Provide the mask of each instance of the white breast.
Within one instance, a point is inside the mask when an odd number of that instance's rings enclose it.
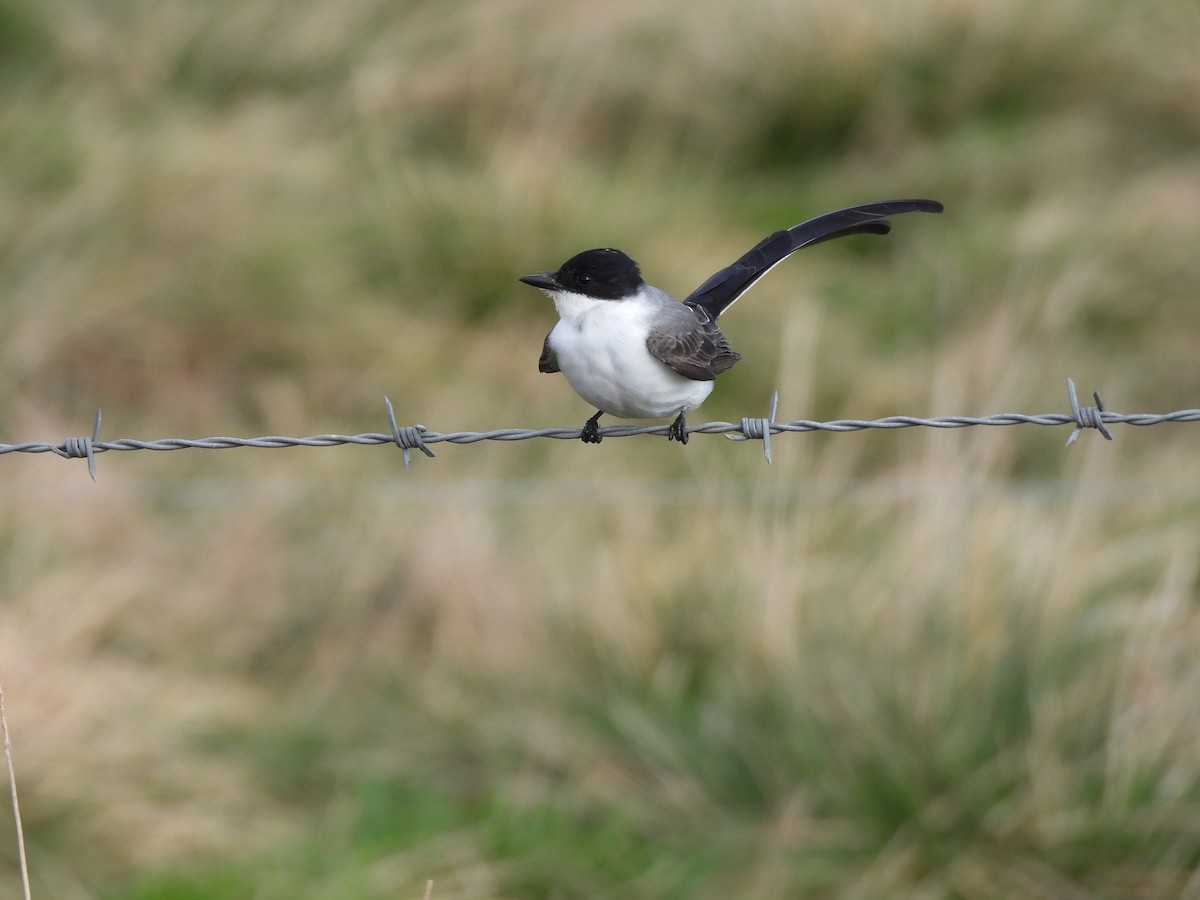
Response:
[[[622,418],[663,418],[698,407],[712,391],[712,381],[694,381],[678,374],[649,353],[645,344],[654,312],[664,301],[649,294],[621,300],[599,300],[575,293],[557,292],[552,295],[561,319],[549,336],[550,345],[556,355],[560,369],[576,392],[599,410]]]

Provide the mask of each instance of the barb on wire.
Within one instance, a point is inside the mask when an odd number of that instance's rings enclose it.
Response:
[[[92,433],[90,437],[85,436],[67,438],[62,444],[55,446],[47,446],[49,450],[65,458],[86,458],[88,463],[88,470],[92,481],[96,482],[96,472],[94,448],[99,441],[99,434],[102,417],[99,408],[94,417]]]
[[[1084,428],[1094,428],[1100,431],[1105,439],[1112,441],[1113,437],[1105,426],[1103,418],[1104,408],[1103,403],[1098,392],[1092,393],[1097,406],[1080,408],[1077,398],[1075,385],[1072,379],[1068,378],[1068,392],[1072,413],[1076,426],[1066,441],[1066,447],[1074,443]]]
[[[394,442],[401,448],[404,467],[408,470],[411,460],[410,449],[420,449],[428,458],[435,458],[435,453],[425,445],[421,435],[427,430],[424,426],[419,424],[412,426],[400,427],[395,417],[393,406],[389,398],[384,397],[387,416]]]
[[[770,465],[772,460],[770,440],[772,431],[776,424],[775,420],[777,411],[779,395],[776,389],[771,396],[769,416],[765,418],[754,418],[744,417],[741,422],[741,434],[726,434],[727,440],[742,441],[757,439],[762,439],[765,460]]]
[[[265,436],[256,438],[212,437],[193,440],[174,438],[146,441],[130,439],[99,440],[101,415],[97,411],[91,437],[71,437],[58,444],[39,442],[0,445],[0,453],[53,453],[66,458],[87,458],[92,479],[96,480],[95,454],[110,451],[202,449],[228,449],[238,447],[268,448],[392,444],[403,450],[405,466],[409,465],[411,449],[417,449],[432,459],[435,455],[429,445],[443,442],[469,444],[485,441],[514,441],[538,438],[578,441],[582,431],[577,428],[523,429],[512,428],[481,432],[437,433],[421,425],[399,426],[391,402],[385,398],[389,432],[352,435],[329,434],[306,437]],[[771,463],[770,435],[786,432],[839,432],[916,427],[951,428],[1028,424],[1050,426],[1069,424],[1076,426],[1067,443],[1073,443],[1084,428],[1096,428],[1108,441],[1113,439],[1106,426],[1116,424],[1147,426],[1173,422],[1200,422],[1200,409],[1184,409],[1162,414],[1122,414],[1105,410],[1098,393],[1094,394],[1096,407],[1079,407],[1073,382],[1067,380],[1071,413],[1025,414],[1007,413],[984,416],[946,416],[934,417],[892,416],[871,420],[844,419],[824,422],[811,420],[776,421],[778,393],[773,394],[768,418],[743,418],[740,423],[711,422],[689,428],[691,434],[723,434],[735,440],[763,440],[764,457]],[[604,437],[627,437],[637,435],[667,435],[669,424],[645,426],[619,425],[599,429]]]

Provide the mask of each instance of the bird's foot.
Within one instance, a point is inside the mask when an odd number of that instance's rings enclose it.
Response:
[[[681,410],[678,416],[669,428],[667,436],[669,440],[676,440],[685,445],[688,441],[688,436],[686,420],[684,411]]]
[[[581,442],[599,444],[602,440],[602,435],[599,434],[598,425],[598,420],[603,413],[599,411],[594,415],[588,419],[582,429],[581,436]]]

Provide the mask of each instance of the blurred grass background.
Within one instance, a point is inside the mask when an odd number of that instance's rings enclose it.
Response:
[[[1061,448],[1067,429],[1011,428],[780,437],[769,469],[757,445],[698,438],[684,449],[660,440],[448,446],[404,472],[394,448],[102,455],[95,486],[78,463],[14,454],[0,460],[0,656],[36,897],[116,899],[418,897],[432,878],[435,898],[546,897],[1200,897],[1200,497],[1195,426],[1158,426]],[[582,424],[590,409],[534,365],[554,311],[515,278],[592,246],[617,245],[636,257],[650,281],[682,295],[768,232],[841,205],[906,195],[943,199],[943,217],[902,217],[887,239],[855,238],[806,251],[764,280],[724,327],[745,361],[725,377],[696,422],[761,414],[778,386],[781,418],[1063,411],[1067,375],[1120,411],[1162,411],[1199,405],[1200,11],[1186,0],[907,0],[901,3],[544,2],[0,0],[0,441],[61,440],[104,408],[107,438],[385,431],[381,399],[437,431]],[[1,816],[0,892],[18,895],[11,816]]]

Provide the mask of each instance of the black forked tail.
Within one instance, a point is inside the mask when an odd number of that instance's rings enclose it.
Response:
[[[889,216],[911,212],[941,213],[943,206],[938,200],[910,199],[876,202],[830,212],[768,236],[734,263],[714,274],[683,301],[687,304],[703,308],[715,319],[726,310],[760,278],[781,261],[799,249],[829,240],[860,233],[887,234],[892,226],[883,219]]]

